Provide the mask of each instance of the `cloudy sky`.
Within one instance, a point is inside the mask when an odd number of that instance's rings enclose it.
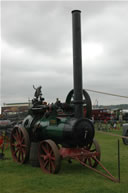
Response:
[[[41,85],[43,89],[43,95],[48,102],[55,102],[57,97],[64,101],[68,92],[73,88],[73,77],[72,73],[73,69],[72,54],[72,18],[71,11],[75,9],[81,10],[82,46],[83,80],[83,88],[88,89],[128,96],[128,2],[104,2],[98,1],[94,2],[70,1],[72,2],[61,1],[57,2],[53,1],[49,2],[41,1],[28,1],[23,2],[17,1],[3,1],[1,4],[1,41],[2,45],[1,56],[1,104],[15,102],[25,102],[33,98],[34,91],[32,85],[36,87]],[[97,103],[106,105],[113,104],[128,103],[128,99],[98,94],[93,92],[89,92],[93,104]]]

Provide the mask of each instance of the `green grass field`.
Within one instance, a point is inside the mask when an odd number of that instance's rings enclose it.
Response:
[[[0,160],[0,192],[3,193],[127,193],[128,191],[128,146],[124,145],[120,138],[120,148],[121,170],[121,183],[115,183],[104,177],[86,168],[75,161],[71,165],[64,159],[61,164],[61,169],[59,173],[54,175],[46,174],[43,173],[40,168],[36,168],[31,166],[27,164],[25,165],[21,165],[14,163],[11,157],[11,154],[9,150],[5,152],[5,157],[9,159],[4,160]],[[101,161],[108,170],[117,178],[117,137],[115,137],[96,132],[96,136],[95,137],[99,143],[101,148]],[[96,167],[101,170],[100,166]]]

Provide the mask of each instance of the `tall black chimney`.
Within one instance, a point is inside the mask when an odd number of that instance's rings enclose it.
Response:
[[[83,99],[82,78],[82,56],[81,49],[82,51],[81,44],[81,20],[80,15],[81,17],[81,11],[77,10],[73,10],[72,13],[72,20],[73,38],[73,68],[74,86],[74,95],[75,113],[75,117],[78,118],[78,119],[83,117]]]

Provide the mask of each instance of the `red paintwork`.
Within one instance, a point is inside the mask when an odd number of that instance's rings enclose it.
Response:
[[[82,159],[91,158],[95,156],[98,156],[99,154],[99,152],[91,152],[88,150],[84,148],[60,148],[60,154],[62,158],[68,158],[77,159],[75,158]]]
[[[0,136],[0,147],[2,150],[6,150],[8,148],[9,144],[9,140],[7,136]]]
[[[2,145],[4,141],[3,137],[0,137],[0,147]]]
[[[110,114],[107,110],[103,109],[93,109],[92,112],[92,116],[94,119],[95,120],[106,120],[106,121],[110,120],[112,115],[111,116],[111,112]]]
[[[84,166],[85,166],[98,173],[105,177],[106,177],[111,180],[115,182],[119,182],[119,179],[117,179],[114,177],[112,175],[101,163],[97,158],[97,155],[98,157],[100,153],[98,152],[91,152],[91,151],[84,148],[60,148],[60,155],[61,155],[63,159],[64,158],[74,159],[78,161]],[[99,171],[92,166],[94,166],[92,161],[96,161],[105,171],[107,174],[102,173],[104,172]]]

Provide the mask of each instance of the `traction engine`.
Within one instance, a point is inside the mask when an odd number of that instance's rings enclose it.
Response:
[[[59,99],[53,104],[47,104],[42,96],[41,87],[35,88],[35,95],[32,101],[32,107],[29,111],[27,116],[20,125],[16,125],[12,131],[10,142],[13,160],[19,163],[23,164],[29,161],[29,157],[31,153],[30,147],[32,143],[37,143],[37,150],[38,158],[41,169],[45,172],[54,174],[59,172],[62,159],[67,159],[70,163],[72,159],[79,161],[83,165],[87,167],[96,171],[95,167],[99,164],[101,165],[100,160],[100,148],[98,143],[94,138],[95,132],[93,123],[91,119],[91,115],[92,109],[91,100],[88,94],[82,87],[82,78],[81,35],[81,27],[80,12],[81,11],[77,10],[72,11],[73,35],[73,69],[74,89],[70,91],[66,98],[65,102],[63,104]],[[109,178],[113,180],[111,175]]]

